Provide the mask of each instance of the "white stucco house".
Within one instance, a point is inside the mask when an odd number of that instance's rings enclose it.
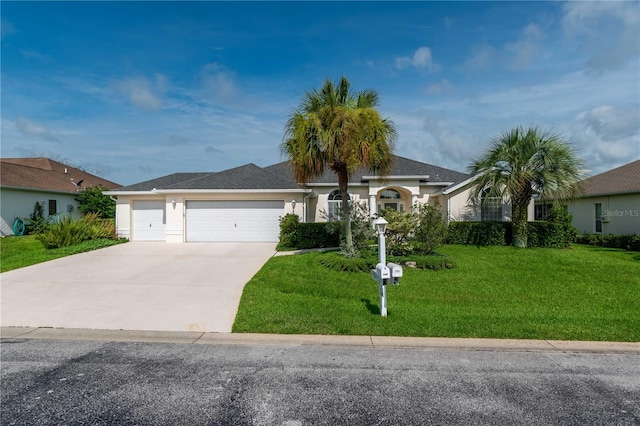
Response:
[[[247,242],[277,242],[279,237],[279,219],[287,213],[295,213],[308,223],[324,221],[322,211],[332,213],[340,206],[341,199],[336,175],[330,172],[303,186],[294,180],[288,161],[266,167],[250,164],[218,172],[177,173],[110,191],[105,193],[117,197],[116,224],[119,235],[135,241],[198,242],[232,241]],[[468,192],[473,179],[466,174],[402,157],[396,156],[391,173],[385,179],[360,169],[349,181],[349,194],[352,201],[367,204],[371,215],[387,207],[407,212],[413,205],[425,203],[439,204],[447,220],[510,220],[510,206],[499,199],[480,207],[480,203],[468,201]]]
[[[43,207],[45,217],[52,216],[59,218],[69,216],[77,219],[81,215],[78,209],[77,194],[84,188],[99,185],[108,189],[112,189],[122,186],[78,169],[47,158],[2,158],[0,162],[0,232],[2,236],[13,235],[13,226],[16,218],[25,218],[32,214],[34,210],[35,203],[39,202]]]
[[[586,179],[581,182],[581,193],[575,200],[565,203],[573,217],[573,224],[580,233],[619,234],[633,234],[640,235],[640,159],[636,161]]]

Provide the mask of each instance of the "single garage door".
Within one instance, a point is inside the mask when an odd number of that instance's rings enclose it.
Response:
[[[165,201],[134,201],[133,205],[132,232],[132,241],[165,241],[166,237],[165,228],[166,222],[165,205]]]
[[[284,213],[284,201],[186,201],[186,241],[193,242],[277,242],[279,238],[279,219]]]

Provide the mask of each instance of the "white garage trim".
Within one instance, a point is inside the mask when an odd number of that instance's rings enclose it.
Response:
[[[187,242],[277,242],[279,238],[279,218],[284,215],[284,200],[224,201],[220,200],[212,201],[193,201],[186,201],[186,217],[185,221]]]
[[[148,200],[144,201],[133,201],[132,218],[132,241],[166,241],[166,236],[165,228],[166,226],[166,221],[165,202],[155,200],[151,201]]]

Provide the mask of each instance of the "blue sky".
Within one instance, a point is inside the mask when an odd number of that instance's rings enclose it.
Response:
[[[461,171],[487,148],[493,138],[516,126],[538,125],[567,137],[586,160],[591,175],[640,158],[640,7],[638,2],[313,2],[1,2],[2,27],[1,107],[2,157],[48,156],[81,166],[108,179],[126,185],[176,172],[221,170],[251,162],[263,167],[283,160],[279,151],[285,123],[305,92],[321,86],[324,80],[347,76],[356,90],[375,89],[380,95],[382,114],[394,122],[399,133],[396,154]]]

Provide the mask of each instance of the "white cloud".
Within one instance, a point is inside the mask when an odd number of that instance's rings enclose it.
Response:
[[[539,48],[538,44],[543,35],[542,30],[536,24],[529,24],[523,31],[520,39],[513,43],[507,43],[504,47],[504,51],[507,57],[505,59],[509,68],[516,70],[528,69],[532,65],[539,54]]]
[[[396,67],[400,69],[406,68],[411,66],[417,68],[431,68],[433,65],[431,49],[428,47],[424,46],[417,49],[414,53],[412,57],[400,57],[396,58]]]
[[[232,73],[217,63],[212,63],[204,66],[200,73],[203,93],[206,99],[217,102],[228,103],[234,101],[237,95],[237,90],[234,81],[234,77]]]
[[[133,105],[144,110],[159,110],[163,105],[163,97],[166,90],[167,78],[160,74],[155,74],[154,80],[150,82],[147,78],[143,76],[127,78],[119,81],[114,84],[116,91],[122,95],[127,97],[131,103]]]
[[[455,93],[455,89],[448,80],[443,78],[441,81],[434,83],[428,85],[426,89],[427,94],[434,95],[438,95],[442,94],[447,95],[451,95]]]
[[[598,173],[624,163],[631,161],[640,157],[640,117],[637,112],[637,106],[626,109],[618,108],[611,105],[601,105],[576,115],[569,125],[572,140],[579,142],[590,165],[594,168],[594,172]]]
[[[627,62],[637,60],[640,54],[640,16],[637,2],[605,1],[602,2],[568,2],[564,4],[563,28],[567,37],[571,40],[579,43],[579,51],[587,54],[587,65],[597,71],[617,69]]]
[[[544,33],[538,24],[529,24],[522,30],[518,39],[512,42],[506,43],[499,47],[492,46],[491,44],[485,43],[477,45],[472,48],[471,56],[463,63],[463,69],[470,71],[485,71],[493,69],[506,67],[509,69],[516,71],[529,69],[536,61],[540,62],[540,57],[544,53],[540,46],[541,41],[544,39]]]
[[[498,52],[496,48],[488,44],[484,44],[473,47],[471,57],[465,61],[463,68],[472,71],[478,70],[483,71],[491,69],[496,63]]]
[[[34,136],[46,140],[58,143],[62,142],[58,138],[54,136],[52,132],[47,129],[43,126],[39,124],[29,120],[23,117],[19,117],[16,121],[16,129],[24,135],[29,136]]]

